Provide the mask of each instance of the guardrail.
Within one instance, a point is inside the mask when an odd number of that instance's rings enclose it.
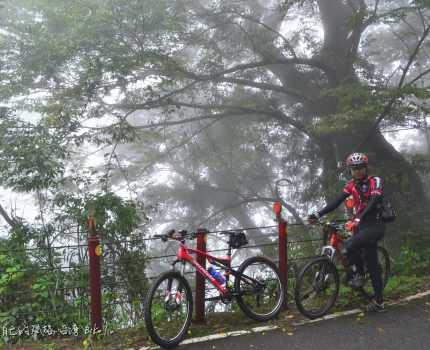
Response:
[[[106,313],[106,308],[123,307],[129,307],[133,301],[128,293],[130,284],[149,286],[150,281],[158,276],[146,276],[144,271],[134,279],[120,281],[116,277],[108,274],[119,265],[117,261],[103,262],[107,258],[108,242],[102,240],[96,231],[96,226],[93,219],[89,218],[88,222],[89,234],[87,244],[64,245],[30,248],[24,249],[25,253],[32,254],[44,254],[48,251],[80,249],[86,256],[84,263],[67,266],[61,264],[53,266],[39,268],[38,272],[49,274],[61,273],[72,274],[76,271],[87,271],[89,280],[85,283],[73,283],[72,278],[67,284],[55,287],[52,297],[56,293],[62,294],[65,300],[73,302],[73,298],[79,298],[81,303],[78,311],[87,321],[92,332],[100,332],[106,327],[110,320]],[[301,239],[302,234],[297,235],[297,239],[289,239],[289,232],[304,226],[300,224],[288,223],[281,215],[281,208],[275,204],[276,225],[243,228],[237,228],[231,231],[241,230],[246,232],[270,230],[264,234],[265,243],[253,243],[241,248],[240,251],[258,249],[262,250],[269,249],[277,255],[270,257],[277,262],[287,289],[292,277],[291,273],[293,265],[316,254],[316,248],[320,246],[321,238],[309,237]],[[61,314],[71,311],[69,306],[58,304],[51,310],[37,309],[37,301],[28,310],[11,313],[7,312],[0,314],[0,323],[2,318],[11,316],[17,319],[33,322],[41,315],[56,314],[60,318]],[[207,299],[205,293],[205,281],[200,275],[193,272],[185,272],[191,276],[195,276],[195,320],[203,322],[205,318],[205,306]],[[206,238],[216,238],[221,231],[209,231],[201,228],[196,242],[198,250],[210,252],[222,252],[218,244],[213,250],[207,243]],[[30,300],[38,299],[31,284],[28,289],[7,291],[7,293],[0,291],[0,297],[9,300],[16,300],[24,296]],[[4,276],[15,276],[20,273],[33,273],[31,269],[22,268],[9,271],[0,271],[0,279]],[[145,256],[145,262],[174,258],[176,254],[165,254]],[[153,241],[153,237],[134,240],[123,240],[122,243],[132,246]],[[146,290],[142,287],[139,296],[140,308],[144,308],[143,301]],[[403,242],[413,239],[418,240],[420,236],[413,235],[401,238]],[[23,253],[23,249],[11,249],[0,253]],[[128,262],[125,257],[122,262],[134,263],[132,256]],[[204,258],[199,257],[201,266],[205,266]],[[307,252],[303,253],[304,245],[309,245]],[[113,297],[108,296],[114,290]]]

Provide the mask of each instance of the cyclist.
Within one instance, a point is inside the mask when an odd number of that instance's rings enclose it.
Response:
[[[381,272],[378,265],[377,250],[377,242],[384,236],[385,230],[385,225],[380,219],[382,200],[383,195],[382,182],[380,177],[368,175],[368,157],[362,153],[351,153],[346,160],[346,164],[351,172],[352,178],[345,186],[341,195],[322,209],[308,216],[308,222],[314,223],[321,217],[337,208],[345,199],[352,195],[354,203],[354,215],[350,227],[355,234],[345,242],[345,252],[349,261],[351,266],[351,271],[347,274],[348,284],[354,288],[359,288],[363,286],[364,279],[363,264],[361,257],[361,250],[363,249],[366,262],[374,291],[374,296],[366,310],[379,312],[384,311],[383,292],[383,282]]]

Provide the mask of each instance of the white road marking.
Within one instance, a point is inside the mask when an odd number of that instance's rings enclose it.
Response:
[[[259,327],[255,327],[250,330],[244,330],[221,333],[216,334],[208,336],[186,339],[179,344],[188,344],[204,342],[218,339],[255,333],[259,333],[267,331],[279,329],[281,326],[263,326]],[[317,319],[309,320],[305,320],[298,322],[293,322],[292,325],[297,326],[319,322],[326,320],[333,319],[345,316],[362,313],[364,311],[361,309],[353,309],[345,311],[327,315],[323,317]],[[430,290],[424,292],[418,293],[414,295],[406,297],[400,300],[388,303],[386,305],[397,305],[421,298],[430,295]],[[137,350],[150,350],[161,349],[155,345],[154,347],[142,347]],[[135,350],[131,348],[130,350]]]

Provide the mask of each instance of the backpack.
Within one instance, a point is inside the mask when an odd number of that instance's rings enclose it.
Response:
[[[381,221],[385,223],[389,223],[395,221],[396,217],[396,212],[392,205],[390,200],[386,198],[383,198],[380,210],[380,216]]]
[[[395,210],[391,203],[390,199],[388,198],[384,195],[381,202],[378,206],[378,219],[379,219],[384,223],[390,223],[394,221],[395,221],[397,215]],[[360,187],[356,187],[361,199],[364,200],[364,195],[362,192]],[[371,177],[373,176],[369,176],[369,178]]]

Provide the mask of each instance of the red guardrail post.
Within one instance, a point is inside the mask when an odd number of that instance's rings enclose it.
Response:
[[[90,314],[91,322],[91,328],[94,333],[102,330],[102,314],[101,291],[101,273],[100,260],[101,252],[100,237],[96,233],[96,227],[94,218],[90,216],[88,219],[88,224],[90,235],[88,238],[89,262],[90,286],[90,294],[91,316]]]
[[[195,322],[199,323],[203,323],[205,320],[205,278],[200,274],[196,270],[196,279],[195,302]],[[197,229],[197,249],[203,252],[206,252],[207,229]],[[203,256],[197,255],[196,260],[202,267],[206,269],[206,258]]]
[[[281,214],[282,206],[280,202],[274,202],[273,209],[275,213],[278,224],[278,242],[279,248],[278,246],[279,258],[279,268],[281,276],[282,281],[285,287],[285,293],[286,297],[285,299],[284,308],[288,307],[287,306],[287,302],[288,280],[288,257],[287,242],[288,238],[287,233],[288,233],[287,226],[287,220],[283,219]]]

